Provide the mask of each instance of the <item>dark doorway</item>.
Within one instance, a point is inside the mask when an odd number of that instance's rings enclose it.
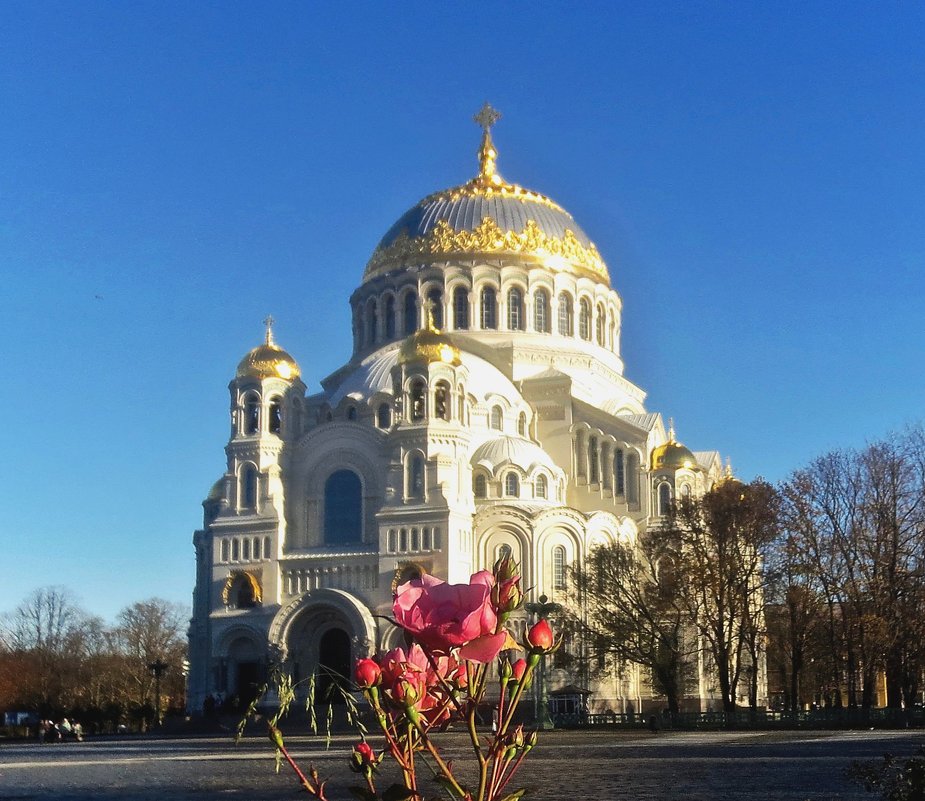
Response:
[[[316,679],[316,701],[322,703],[342,703],[342,697],[337,688],[348,689],[352,672],[350,636],[343,630],[338,628],[328,630],[322,635],[319,646],[319,667]]]
[[[237,702],[240,710],[246,709],[258,695],[262,682],[261,666],[259,662],[242,662],[237,664],[237,675],[236,690]]]

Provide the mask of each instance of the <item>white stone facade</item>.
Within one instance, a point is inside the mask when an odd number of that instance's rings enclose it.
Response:
[[[395,579],[423,570],[456,583],[492,563],[505,547],[520,561],[529,598],[563,599],[565,566],[581,560],[598,544],[618,540],[630,543],[659,516],[659,503],[679,492],[703,493],[723,474],[717,452],[694,453],[692,462],[653,469],[653,452],[669,440],[662,417],[645,409],[645,393],[624,377],[620,335],[622,304],[606,273],[597,274],[573,260],[520,245],[518,252],[491,241],[482,250],[463,236],[440,255],[427,254],[368,271],[352,298],[355,350],[346,365],[321,382],[322,391],[307,395],[294,359],[268,340],[244,359],[229,387],[232,419],[225,472],[204,503],[204,526],[194,534],[197,572],[190,640],[189,705],[199,711],[208,695],[248,697],[273,661],[285,660],[298,679],[307,677],[322,663],[341,673],[372,649],[395,645],[400,636],[387,622]],[[645,672],[629,665],[622,676],[592,688],[594,708],[643,711],[649,697]],[[518,230],[514,214],[530,216],[533,201],[496,197],[479,187],[486,167],[467,185],[501,230]],[[475,229],[487,215],[477,214],[468,222],[438,209],[457,231]],[[709,676],[701,670],[698,706],[709,705]],[[579,679],[552,669],[553,688]],[[548,216],[558,208],[546,199],[541,211]],[[426,325],[429,309],[440,334]],[[432,235],[422,227],[403,235]],[[564,227],[574,222],[560,209]]]

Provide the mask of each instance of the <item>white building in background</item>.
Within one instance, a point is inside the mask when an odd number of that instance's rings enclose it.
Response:
[[[426,197],[398,219],[378,244],[352,297],[354,347],[350,360],[308,395],[296,360],[274,342],[269,320],[265,342],[244,356],[229,386],[232,421],[226,468],[204,503],[204,527],[194,534],[197,572],[190,640],[189,704],[198,711],[208,695],[248,697],[273,661],[284,660],[298,679],[312,674],[321,664],[348,676],[354,659],[401,642],[400,633],[385,621],[396,581],[423,571],[460,583],[509,548],[519,562],[532,598],[562,599],[567,566],[601,543],[634,540],[678,493],[702,494],[724,475],[717,451],[692,452],[674,440],[660,414],[645,409],[645,392],[625,377],[621,348],[622,303],[599,252],[568,212],[548,197],[505,181],[498,172],[490,128],[497,116],[487,106],[476,120],[484,127],[477,177]],[[592,707],[642,711],[650,696],[644,671],[628,665],[622,676],[593,688]],[[688,706],[707,708],[715,693],[702,669],[699,694]],[[551,688],[576,682],[563,670],[551,670]]]

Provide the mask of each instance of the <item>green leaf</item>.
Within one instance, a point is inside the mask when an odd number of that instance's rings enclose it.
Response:
[[[353,796],[363,801],[376,801],[377,797],[375,794],[366,787],[360,786],[352,786],[347,788]]]
[[[383,792],[382,797],[383,801],[405,801],[410,798],[412,798],[415,794],[411,789],[399,784],[393,784]]]
[[[522,797],[526,792],[526,788],[522,788],[510,794],[499,800],[500,801],[516,801]]]

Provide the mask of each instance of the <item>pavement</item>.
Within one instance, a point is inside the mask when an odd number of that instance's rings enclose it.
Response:
[[[754,801],[765,799],[803,801],[878,801],[878,797],[849,782],[844,772],[854,760],[880,759],[885,753],[910,757],[925,745],[925,733],[916,731],[726,732],[555,731],[541,733],[539,743],[511,787],[528,787],[525,801]],[[287,770],[276,773],[273,747],[263,737],[249,736],[236,746],[229,737],[172,738],[126,737],[57,744],[0,743],[0,801],[90,801],[211,801],[221,799],[286,800],[306,797]],[[322,776],[330,777],[330,801],[353,799],[346,788],[358,778],[346,768],[352,738],[335,736],[326,750],[323,737],[289,737],[286,744],[303,768],[314,763]],[[441,746],[457,765],[468,764],[465,739],[459,734],[442,735]],[[433,784],[433,798],[439,797],[439,787]]]

